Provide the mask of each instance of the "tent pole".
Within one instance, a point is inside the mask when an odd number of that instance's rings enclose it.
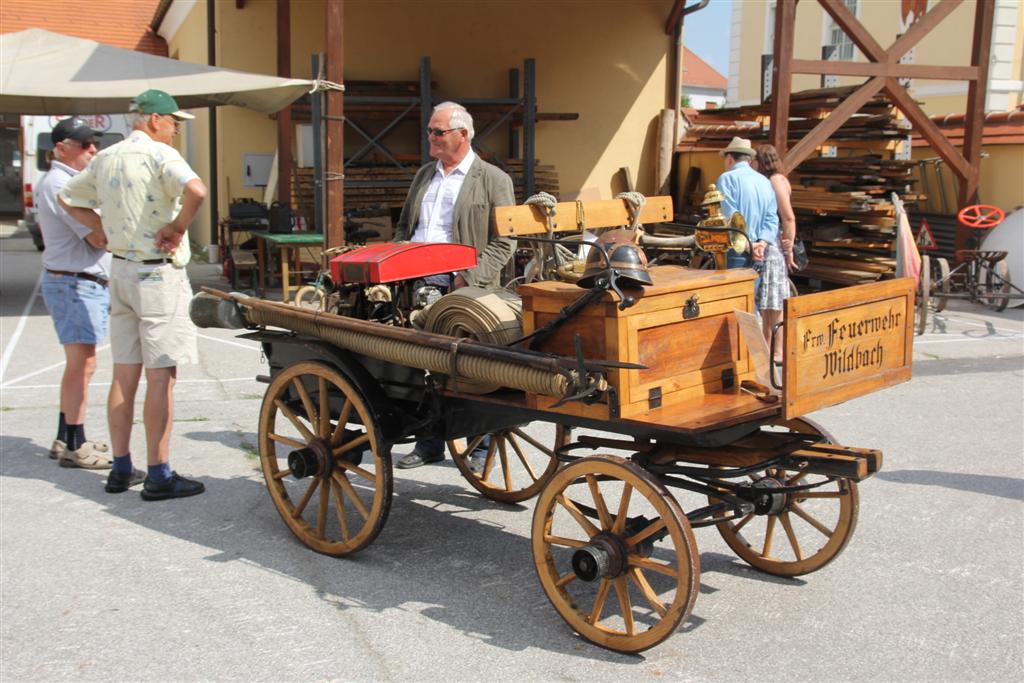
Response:
[[[218,153],[217,118],[216,107],[212,106],[208,108],[209,128],[209,160],[210,176],[208,184],[210,192],[210,244],[218,245],[219,204],[219,176]],[[207,2],[207,34],[208,66],[216,66],[215,37],[215,2]]]

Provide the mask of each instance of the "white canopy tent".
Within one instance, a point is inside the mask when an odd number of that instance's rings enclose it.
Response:
[[[32,114],[106,114],[126,112],[131,98],[147,89],[154,88],[170,93],[183,109],[224,105],[233,105],[265,113],[277,112],[314,87],[314,81],[270,76],[196,64],[113,47],[40,29],[0,35],[0,113]]]

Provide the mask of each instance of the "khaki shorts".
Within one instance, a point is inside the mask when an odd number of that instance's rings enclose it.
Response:
[[[112,262],[110,289],[111,314],[110,319],[110,333],[113,362],[120,364],[142,364],[147,368],[160,368],[198,362],[196,329],[189,316],[189,305],[193,294],[185,268],[177,268],[169,263],[147,265],[115,258]]]

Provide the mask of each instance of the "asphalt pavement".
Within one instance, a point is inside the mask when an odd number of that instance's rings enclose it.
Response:
[[[857,532],[842,555],[820,571],[792,580],[761,574],[740,561],[712,528],[696,530],[701,566],[700,593],[690,618],[666,642],[637,656],[597,648],[574,634],[549,604],[535,575],[529,546],[533,501],[509,507],[478,497],[449,462],[395,473],[393,506],[384,530],[369,548],[345,560],[318,555],[296,541],[280,519],[266,491],[255,453],[258,411],[265,386],[253,379],[268,370],[256,345],[224,330],[200,330],[200,364],[180,368],[171,466],[206,483],[207,493],[192,499],[147,504],[134,492],[114,496],[103,492],[104,473],[60,468],[46,456],[56,428],[63,355],[37,289],[40,260],[25,232],[0,224],[0,681],[387,680],[440,681],[518,680],[1017,681],[1024,679],[1024,307],[998,313],[954,301],[915,342],[913,381],[814,414],[843,444],[880,449],[885,455],[884,470],[861,485]],[[89,438],[108,441],[104,403],[111,375],[110,348],[103,344],[86,420]],[[216,266],[193,264],[193,283],[219,281]],[[138,464],[145,461],[141,423],[132,438]],[[700,504],[681,496],[684,509]]]

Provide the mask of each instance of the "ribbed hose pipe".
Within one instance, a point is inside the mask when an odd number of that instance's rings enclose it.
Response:
[[[429,347],[410,341],[392,339],[365,332],[341,329],[318,324],[312,319],[296,316],[289,313],[249,307],[246,312],[247,321],[256,325],[270,325],[318,338],[352,352],[409,367],[419,368],[451,377],[451,389],[476,394],[488,393],[502,387],[506,387],[553,397],[563,397],[567,392],[570,380],[564,375],[505,361],[457,353],[457,340],[453,340],[454,351]]]

